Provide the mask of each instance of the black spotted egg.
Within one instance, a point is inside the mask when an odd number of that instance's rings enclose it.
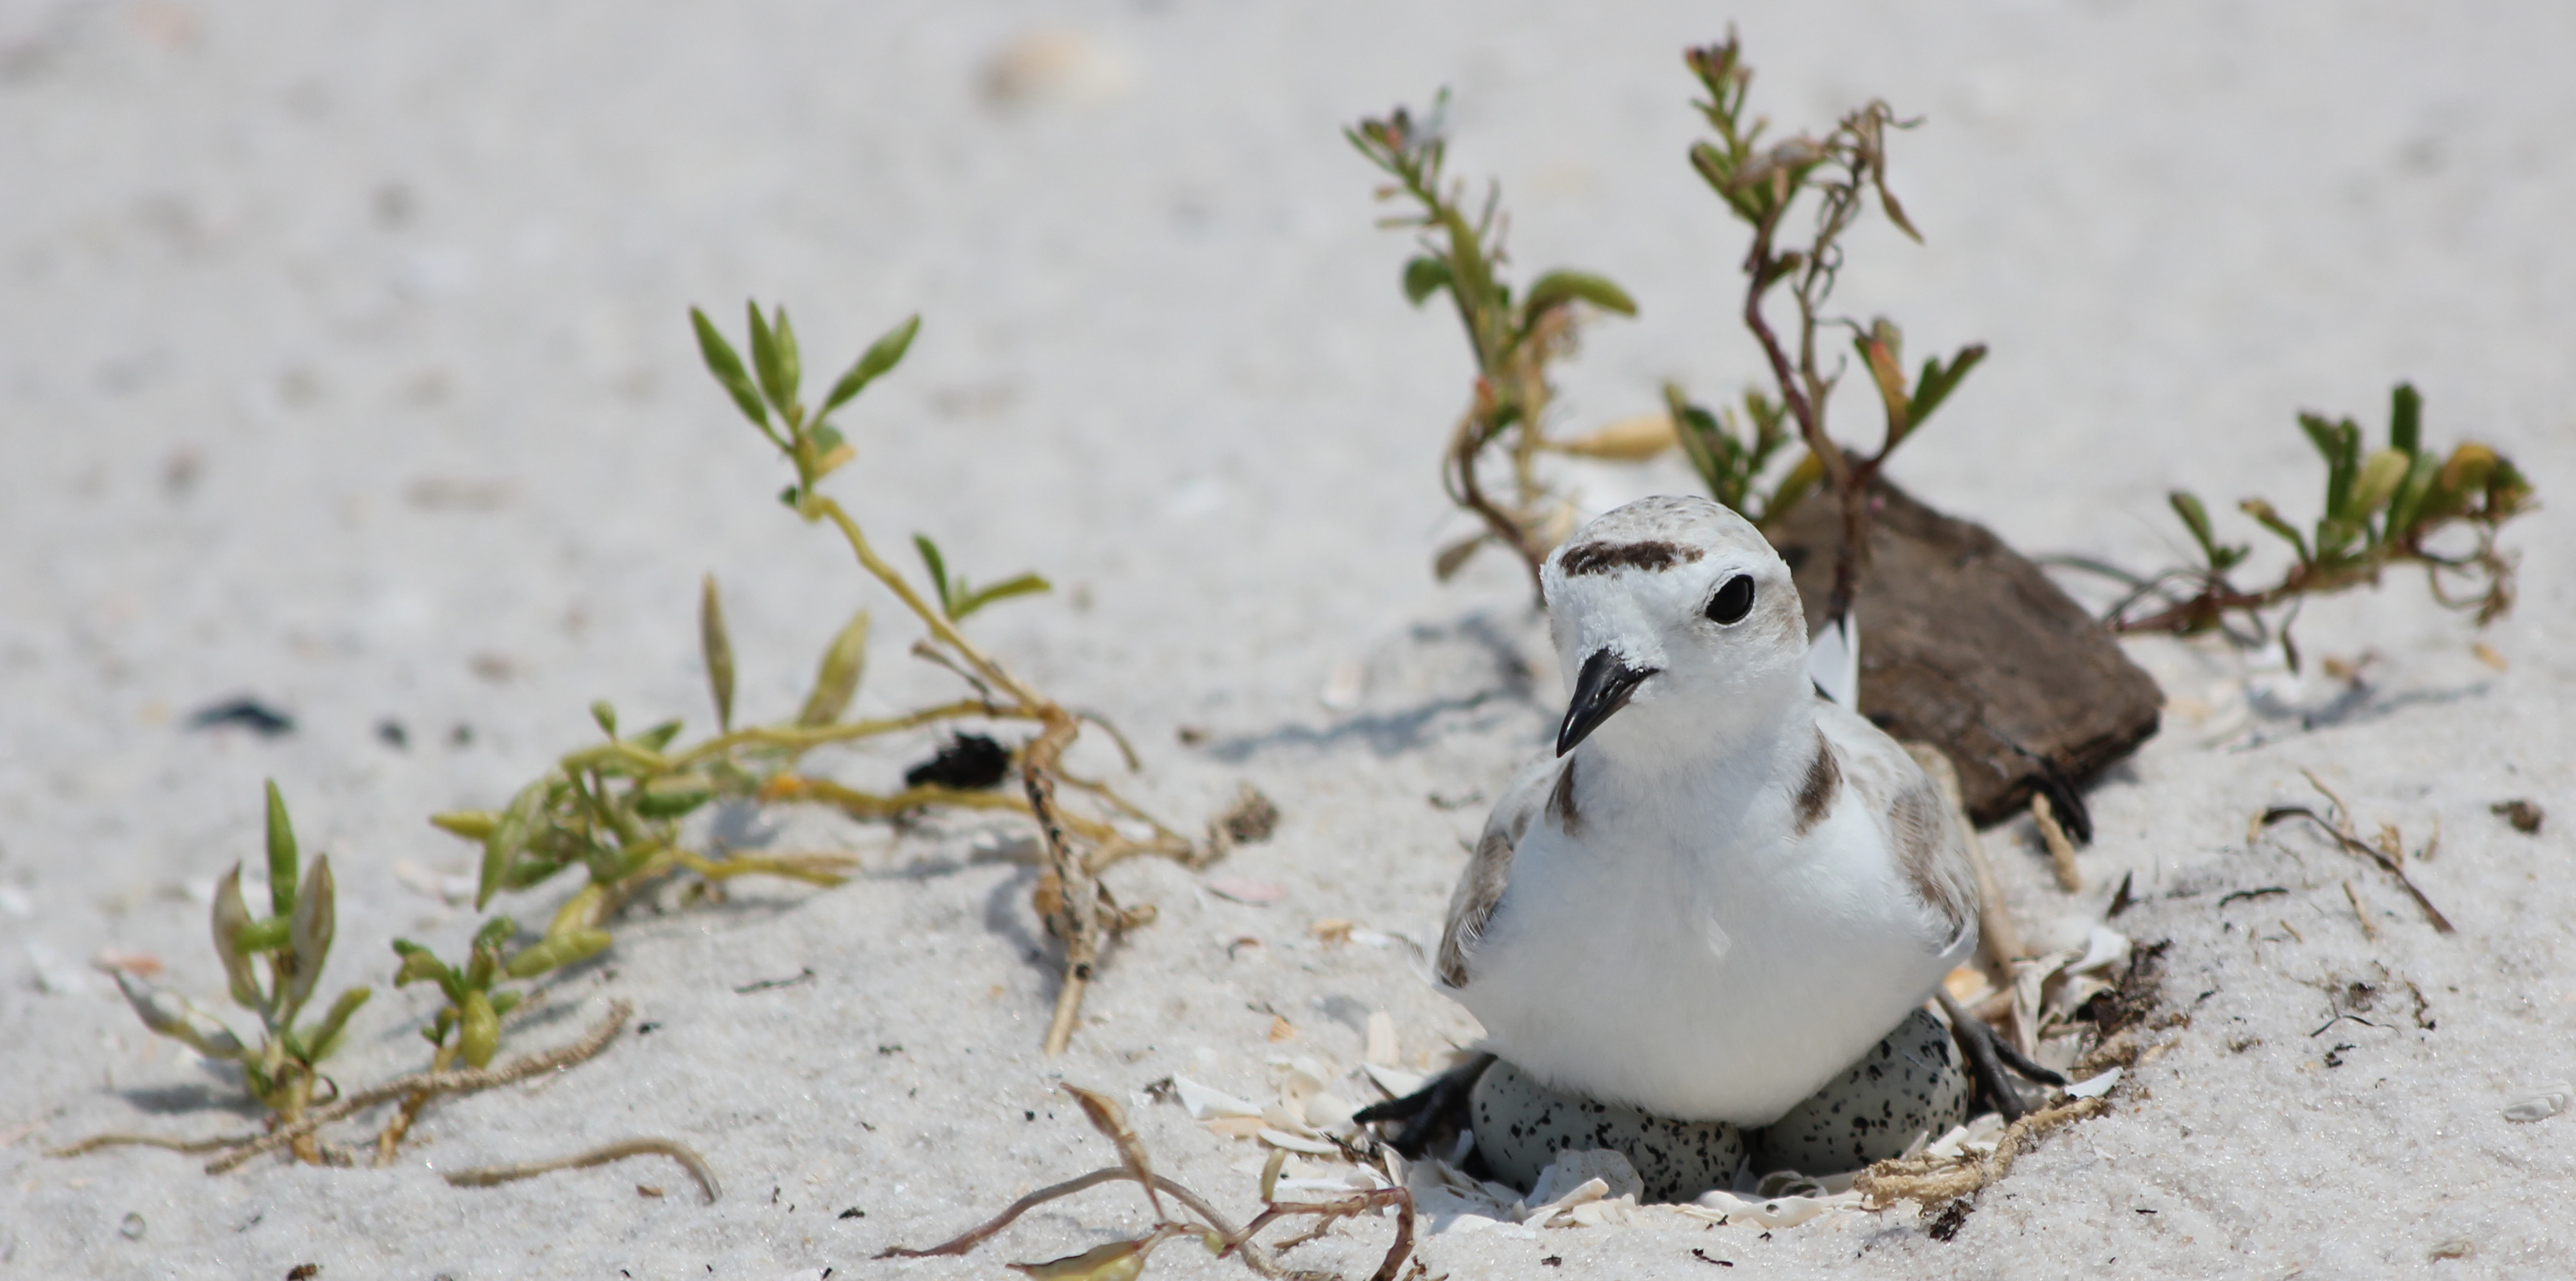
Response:
[[[1747,1151],[1744,1132],[1727,1122],[1688,1122],[1660,1118],[1550,1088],[1506,1061],[1497,1059],[1478,1081],[1469,1098],[1476,1145],[1494,1179],[1526,1192],[1560,1152],[1606,1149],[1624,1154],[1643,1180],[1645,1203],[1689,1201],[1708,1189],[1729,1187]]]
[[[1919,1133],[1936,1139],[1966,1120],[1971,1090],[1948,1029],[1927,1011],[1918,1009],[1852,1066],[1753,1137],[1758,1172],[1792,1170],[1812,1176],[1863,1168],[1879,1160],[1900,1156]]]

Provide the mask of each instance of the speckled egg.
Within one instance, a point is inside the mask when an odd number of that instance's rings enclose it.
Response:
[[[1643,1180],[1646,1203],[1686,1201],[1709,1189],[1729,1186],[1748,1149],[1742,1130],[1727,1122],[1686,1122],[1659,1118],[1549,1088],[1508,1062],[1498,1058],[1478,1081],[1469,1098],[1476,1144],[1494,1179],[1526,1192],[1559,1152],[1609,1149],[1625,1155]]]
[[[1971,1090],[1948,1029],[1928,1011],[1917,1010],[1850,1068],[1752,1137],[1758,1170],[1766,1173],[1788,1169],[1815,1176],[1851,1170],[1900,1155],[1919,1132],[1937,1138],[1966,1119]]]

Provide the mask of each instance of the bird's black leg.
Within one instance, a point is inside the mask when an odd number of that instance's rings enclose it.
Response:
[[[1474,1084],[1496,1059],[1492,1054],[1481,1054],[1438,1074],[1413,1094],[1371,1105],[1353,1114],[1353,1120],[1365,1123],[1400,1121],[1406,1123],[1389,1143],[1408,1159],[1419,1159],[1431,1141],[1444,1127],[1452,1133],[1469,1130],[1468,1100]]]
[[[1991,1027],[1965,1010],[1946,990],[1935,994],[1950,1022],[1954,1038],[1968,1061],[1979,1092],[2008,1122],[2020,1119],[2025,1110],[2006,1070],[2038,1083],[2056,1086],[2066,1085],[2065,1077],[2029,1060],[1995,1034]]]

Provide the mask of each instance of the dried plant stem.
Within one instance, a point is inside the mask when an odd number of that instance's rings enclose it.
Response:
[[[1870,1209],[1882,1209],[1898,1200],[1912,1200],[1930,1206],[1972,1195],[2006,1176],[2020,1154],[2045,1133],[2071,1122],[2099,1115],[2108,1109],[2108,1099],[2098,1097],[2073,1101],[2026,1115],[2005,1128],[1994,1152],[1980,1159],[1942,1161],[1926,1158],[1888,1160],[1877,1163],[1856,1177],[1853,1185]]]
[[[395,1115],[378,1134],[374,1164],[378,1169],[391,1166],[398,1148],[423,1109],[435,1096],[426,1090],[416,1090],[406,1097]],[[430,1074],[434,1076],[447,1072],[461,1048],[461,1041],[450,1041],[439,1046],[434,1054]]]
[[[2510,562],[2494,549],[2492,531],[2481,531],[2478,547],[2469,556],[2445,557],[2426,550],[2419,540],[2390,541],[2368,548],[2349,559],[2335,562],[2305,561],[2292,565],[2277,584],[2256,591],[2239,590],[2208,574],[2201,574],[2200,593],[2144,617],[2129,618],[2126,605],[2163,589],[2168,577],[2145,583],[2104,620],[2115,632],[2196,632],[2217,629],[2227,614],[2252,614],[2306,596],[2326,595],[2361,585],[2377,586],[2383,569],[2407,562],[2422,563],[2435,597],[2451,604],[2440,577],[2443,573],[2486,573],[2491,583],[2508,584],[2502,591],[2479,599],[2481,625],[2504,611],[2505,604],[2485,604],[2487,600],[2510,602]]]
[[[1832,384],[1818,372],[1815,356],[1815,287],[1829,283],[1829,257],[1809,256],[1794,288],[1800,316],[1799,351],[1794,363],[1763,311],[1763,298],[1791,270],[1773,251],[1777,215],[1757,225],[1745,262],[1748,281],[1742,316],[1747,328],[1757,340],[1810,456],[1821,465],[1826,481],[1841,503],[1843,537],[1827,607],[1828,619],[1847,614],[1865,564],[1867,521],[1867,483],[1875,476],[1880,459],[1853,460],[1828,436],[1822,410]],[[1827,236],[1820,231],[1817,244],[1827,244]]]
[[[918,728],[948,720],[976,717],[996,719],[1031,719],[1034,715],[1024,709],[1008,707],[985,700],[965,699],[921,709],[900,716],[811,727],[778,726],[746,728],[713,738],[672,759],[673,765],[683,767],[721,756],[740,747],[771,747],[800,751],[819,746]]]
[[[48,1158],[64,1159],[111,1147],[126,1146],[147,1146],[188,1154],[196,1154],[217,1151],[257,1140],[261,1135],[254,1133],[195,1140],[181,1140],[164,1136],[124,1132],[110,1132],[91,1136],[62,1147],[49,1149],[44,1153]]]
[[[2080,892],[2084,887],[2073,844],[2054,814],[2052,803],[2043,789],[2033,793],[2030,804],[2030,812],[2051,860],[2052,868],[2059,888],[2066,893]]]
[[[511,1163],[445,1172],[442,1177],[452,1186],[486,1187],[568,1169],[587,1168],[635,1156],[664,1154],[679,1162],[698,1184],[707,1204],[714,1204],[721,1196],[721,1187],[711,1167],[698,1152],[676,1141],[657,1138],[639,1138],[613,1143],[568,1156],[546,1160]]]
[[[1414,1227],[1414,1210],[1409,1190],[1391,1186],[1324,1203],[1270,1203],[1238,1236],[1228,1233],[1230,1244],[1238,1248],[1248,1245],[1251,1238],[1277,1219],[1293,1215],[1321,1215],[1317,1232],[1337,1218],[1353,1216],[1391,1203],[1399,1210],[1395,1235],[1380,1267],[1370,1281],[1394,1281],[1411,1250]]]
[[[890,1247],[873,1257],[878,1259],[962,1256],[972,1251],[1035,1207],[1108,1182],[1132,1179],[1126,1167],[1113,1165],[1026,1194],[991,1219],[950,1240],[929,1248]],[[1181,1203],[1229,1242],[1234,1244],[1248,1265],[1265,1277],[1281,1277],[1284,1272],[1265,1249],[1243,1237],[1227,1218],[1192,1190],[1166,1176],[1153,1175],[1154,1186]]]
[[[1039,827],[1051,869],[1057,880],[1056,910],[1051,924],[1066,948],[1063,979],[1043,1050],[1051,1057],[1065,1052],[1078,1019],[1081,1002],[1098,960],[1102,933],[1101,904],[1097,882],[1072,845],[1056,800],[1050,768],[1075,731],[1070,720],[1049,726],[1023,753],[1022,777],[1029,810]]]
[[[412,1074],[339,1100],[207,1164],[206,1174],[222,1174],[326,1124],[417,1091],[434,1097],[471,1094],[579,1064],[603,1050],[632,1015],[632,1004],[622,999],[613,1003],[608,1013],[578,1041],[550,1051],[525,1056],[495,1068]]]
[[[810,494],[807,500],[813,511],[835,523],[863,568],[896,595],[914,613],[940,644],[947,646],[987,681],[1009,694],[1019,705],[1006,709],[1008,713],[1042,720],[1065,714],[975,647],[942,612],[928,604],[901,575],[877,555],[854,520],[831,498]]]
[[[1484,522],[1490,535],[1513,551],[1531,578],[1533,591],[1544,597],[1540,574],[1548,550],[1535,544],[1523,522],[1496,505],[1484,492],[1477,476],[1477,460],[1496,429],[1490,425],[1497,408],[1489,380],[1480,377],[1476,383],[1473,402],[1454,432],[1443,470],[1443,483],[1453,501],[1475,513]]]
[[[2410,895],[2439,934],[2453,934],[2456,928],[2412,881],[2399,861],[2388,853],[2358,838],[2350,829],[2349,808],[2312,773],[2303,772],[2312,785],[2332,802],[2339,822],[2332,822],[2304,806],[2290,805],[2272,806],[2256,819],[2256,828],[2264,828],[2293,817],[2308,819],[2347,851],[2365,858],[2380,866]]]
[[[2377,942],[2377,931],[2366,910],[2359,900],[2357,892],[2349,879],[2342,880],[2342,887],[2366,942]]]

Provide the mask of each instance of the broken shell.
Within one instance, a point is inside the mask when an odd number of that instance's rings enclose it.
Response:
[[[1264,1109],[1250,1101],[1222,1092],[1184,1077],[1174,1076],[1173,1086],[1181,1102],[1193,1119],[1202,1121],[1222,1117],[1260,1117]]]
[[[2501,1110],[2503,1115],[2508,1121],[2523,1122],[2536,1122],[2557,1115],[2566,1110],[2576,1089],[2565,1081],[2544,1086],[2531,1096],[2515,1101]]]

